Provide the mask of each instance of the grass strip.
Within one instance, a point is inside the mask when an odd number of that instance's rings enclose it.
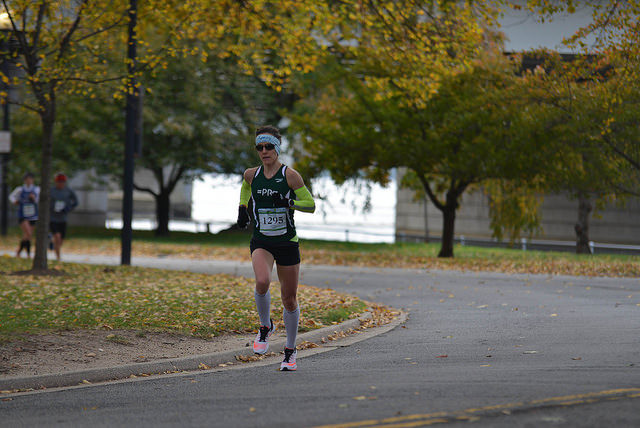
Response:
[[[377,267],[414,268],[471,271],[495,271],[509,273],[622,277],[640,277],[640,256],[611,254],[578,255],[568,252],[523,250],[504,248],[489,248],[455,245],[455,258],[445,259],[436,257],[441,245],[434,243],[360,243],[301,239],[302,263]],[[222,232],[217,234],[178,232],[172,232],[170,237],[155,237],[151,231],[135,231],[132,251],[135,256],[187,258],[192,259],[218,259],[246,261],[250,259],[248,244],[250,237],[249,232]],[[69,253],[113,255],[120,255],[120,240],[119,231],[100,228],[72,228],[69,239],[65,241],[63,251]],[[17,231],[15,227],[10,236],[0,239],[0,248],[14,251],[18,241]]]
[[[22,335],[74,329],[121,329],[170,332],[191,335],[204,338],[231,333],[247,333],[256,331],[258,317],[255,307],[253,292],[254,286],[253,280],[221,274],[215,275],[125,266],[98,266],[68,263],[57,264],[55,268],[64,270],[64,276],[17,276],[8,273],[30,268],[30,260],[1,256],[0,261],[0,331],[0,341],[9,341]],[[302,285],[299,289],[299,301],[303,308],[300,329],[305,331],[337,323],[361,313],[368,306],[356,297],[326,289]],[[272,284],[272,311],[275,321],[281,324],[282,305],[277,284]]]

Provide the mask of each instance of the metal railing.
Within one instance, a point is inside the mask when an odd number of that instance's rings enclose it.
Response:
[[[454,237],[454,242],[465,245],[484,247],[515,248],[524,251],[531,250],[552,251],[575,252],[577,242],[573,241],[535,239],[529,240],[525,238],[518,239],[512,246],[509,242],[499,241],[494,238],[468,237],[462,235]],[[592,254],[598,253],[640,255],[640,245],[605,243],[589,241],[589,246]],[[425,235],[400,234],[396,234],[396,241],[425,242]],[[440,242],[441,238],[438,236],[428,236],[428,242]]]

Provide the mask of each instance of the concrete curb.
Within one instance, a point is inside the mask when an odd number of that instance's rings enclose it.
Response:
[[[0,390],[6,391],[63,387],[71,386],[89,382],[90,383],[123,379],[144,374],[161,374],[169,372],[198,370],[202,364],[212,368],[216,366],[230,362],[236,362],[236,355],[254,356],[251,348],[244,347],[238,349],[171,359],[129,364],[114,367],[98,368],[53,374],[38,375],[25,377],[12,377],[0,379]],[[360,326],[362,322],[371,318],[371,313],[367,312],[358,318],[345,321],[343,323],[300,334],[297,341],[320,342],[324,338],[335,333],[344,332]],[[272,349],[283,349],[285,342],[282,338],[271,343]]]

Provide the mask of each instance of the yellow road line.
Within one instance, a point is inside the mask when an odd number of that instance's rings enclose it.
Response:
[[[594,403],[605,400],[617,400],[625,398],[640,398],[640,388],[620,388],[588,393],[551,397],[524,402],[517,402],[472,408],[451,412],[439,412],[401,416],[382,419],[373,419],[340,424],[324,425],[316,428],[371,428],[375,427],[386,428],[408,428],[450,422],[458,420],[478,419],[477,413],[490,413],[498,411],[525,410],[536,407],[571,406]]]

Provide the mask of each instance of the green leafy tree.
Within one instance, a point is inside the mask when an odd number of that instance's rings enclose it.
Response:
[[[589,240],[590,216],[595,207],[602,207],[606,202],[624,197],[623,184],[628,182],[627,175],[622,173],[618,156],[613,147],[606,144],[630,126],[628,114],[625,126],[613,128],[610,118],[618,115],[611,115],[610,90],[618,85],[615,68],[593,56],[571,56],[563,59],[556,53],[542,52],[539,72],[527,75],[530,86],[529,99],[549,112],[546,126],[551,128],[549,144],[555,145],[564,154],[557,164],[550,164],[544,179],[544,186],[548,191],[565,192],[578,201],[577,220],[574,227],[576,235],[576,253],[590,253]],[[592,66],[595,61],[600,65],[597,69]],[[623,138],[625,143],[630,140]]]
[[[637,23],[640,16],[640,2],[636,0],[611,0],[607,1],[585,0],[579,4],[591,11],[591,21],[563,41],[566,46],[582,54],[576,65],[563,67],[562,73],[555,73],[555,88],[565,86],[560,95],[548,93],[546,99],[551,100],[568,116],[572,116],[571,124],[580,130],[581,146],[578,167],[571,170],[579,176],[564,181],[574,183],[569,187],[574,190],[579,201],[579,217],[576,227],[578,252],[588,252],[588,220],[594,198],[597,204],[607,200],[624,200],[625,195],[640,195],[640,154],[637,128],[638,118],[638,82],[640,78],[640,36]],[[553,2],[534,0],[527,3],[527,7],[538,13],[542,20],[552,20],[559,14],[574,13],[577,2],[570,0]],[[545,80],[543,87],[550,88],[554,86]],[[581,169],[586,173],[579,177]]]
[[[327,168],[337,180],[361,176],[381,181],[392,167],[405,167],[414,174],[433,204],[443,215],[443,230],[440,257],[452,257],[456,213],[462,194],[470,187],[491,179],[526,179],[541,173],[550,153],[544,147],[546,128],[538,126],[537,117],[524,100],[524,80],[516,76],[516,67],[498,54],[480,59],[469,69],[442,77],[436,93],[423,106],[407,105],[404,97],[381,98],[359,78],[333,66],[334,75],[323,71],[325,87],[313,88],[301,103],[294,122],[303,137],[304,151],[310,155],[304,166],[312,169]]]

